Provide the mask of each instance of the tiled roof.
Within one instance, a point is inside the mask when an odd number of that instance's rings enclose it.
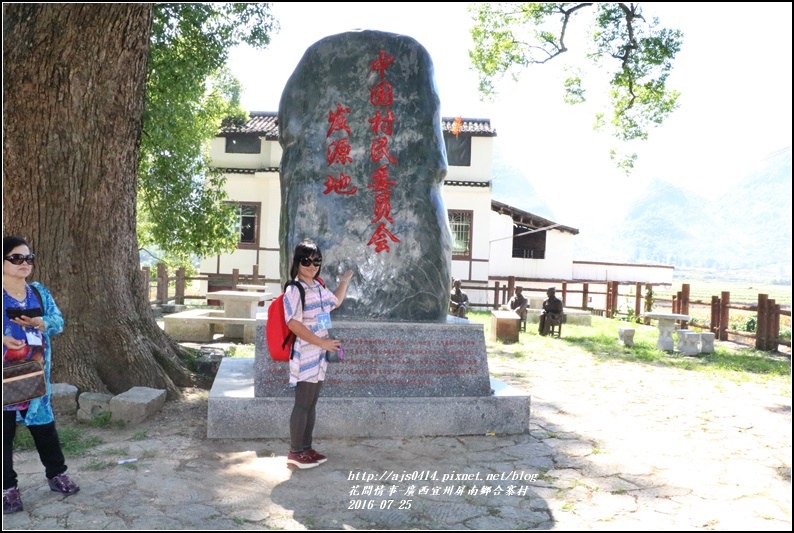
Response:
[[[505,215],[511,216],[514,222],[534,229],[537,229],[550,226],[555,226],[553,229],[570,233],[575,235],[579,233],[579,229],[561,225],[549,220],[500,202],[495,200],[491,200],[491,207],[492,211]]]
[[[260,136],[264,136],[267,140],[278,140],[278,121],[276,112],[261,112],[253,111],[249,113],[249,120],[241,126],[225,126],[221,128],[220,136],[232,133],[256,134]]]
[[[268,140],[278,140],[278,125],[277,112],[269,112],[251,111],[249,115],[249,120],[241,126],[222,126],[219,136],[236,133],[243,134],[255,134],[264,137]],[[496,130],[491,126],[490,119],[466,118],[462,118],[459,134],[475,136],[496,136]],[[451,133],[456,117],[442,117],[442,132]]]
[[[459,135],[460,134],[482,137],[491,137],[497,135],[496,130],[491,126],[490,119],[470,118],[460,117],[462,121],[460,125]],[[452,133],[452,127],[457,117],[442,117],[442,131],[445,133]]]

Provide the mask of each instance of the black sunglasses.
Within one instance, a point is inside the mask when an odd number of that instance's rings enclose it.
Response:
[[[309,267],[309,266],[313,265],[318,267],[322,265],[322,259],[315,259],[307,258],[303,258],[300,260],[300,264],[305,267]]]
[[[15,265],[21,265],[26,261],[29,265],[33,265],[35,261],[35,254],[24,255],[22,254],[13,254],[4,257],[4,259]]]

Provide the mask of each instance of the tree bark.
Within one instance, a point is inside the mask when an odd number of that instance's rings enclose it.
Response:
[[[84,391],[121,393],[136,385],[168,390],[170,398],[179,394],[178,387],[197,384],[179,357],[185,352],[159,328],[153,317],[141,279],[136,238],[136,206],[138,149],[142,125],[152,4],[3,4],[4,108],[3,222],[5,235],[18,234],[28,237],[38,258],[33,277],[49,288],[65,318],[65,332],[53,339],[53,382],[69,382]]]

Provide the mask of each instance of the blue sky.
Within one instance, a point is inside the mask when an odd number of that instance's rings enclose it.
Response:
[[[561,102],[561,65],[537,65],[523,72],[519,83],[504,79],[495,102],[482,102],[477,92],[477,77],[469,68],[471,15],[466,11],[467,3],[274,3],[274,13],[283,27],[264,52],[240,46],[231,53],[230,67],[244,86],[243,106],[252,111],[277,111],[281,90],[307,48],[323,37],[356,28],[381,30],[409,35],[423,44],[433,58],[443,115],[490,119],[498,134],[496,141],[511,165],[521,168],[534,188],[550,206],[556,221],[576,227],[605,212],[601,201],[608,194],[624,205],[643,192],[642,184],[658,178],[703,194],[711,188],[734,182],[766,155],[791,144],[792,96],[792,3],[643,3],[645,16],[659,16],[662,25],[683,30],[684,42],[668,84],[681,92],[680,107],[661,128],[653,129],[649,140],[633,147],[640,159],[630,178],[617,171],[607,155],[613,139],[592,132],[595,106],[569,106]],[[595,101],[607,86],[590,89]]]

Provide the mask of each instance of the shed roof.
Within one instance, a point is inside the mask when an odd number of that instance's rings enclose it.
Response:
[[[492,210],[500,214],[511,216],[515,223],[534,229],[539,229],[557,224],[553,229],[570,233],[575,235],[579,233],[578,229],[559,224],[544,218],[508,205],[491,199],[491,206]]]

